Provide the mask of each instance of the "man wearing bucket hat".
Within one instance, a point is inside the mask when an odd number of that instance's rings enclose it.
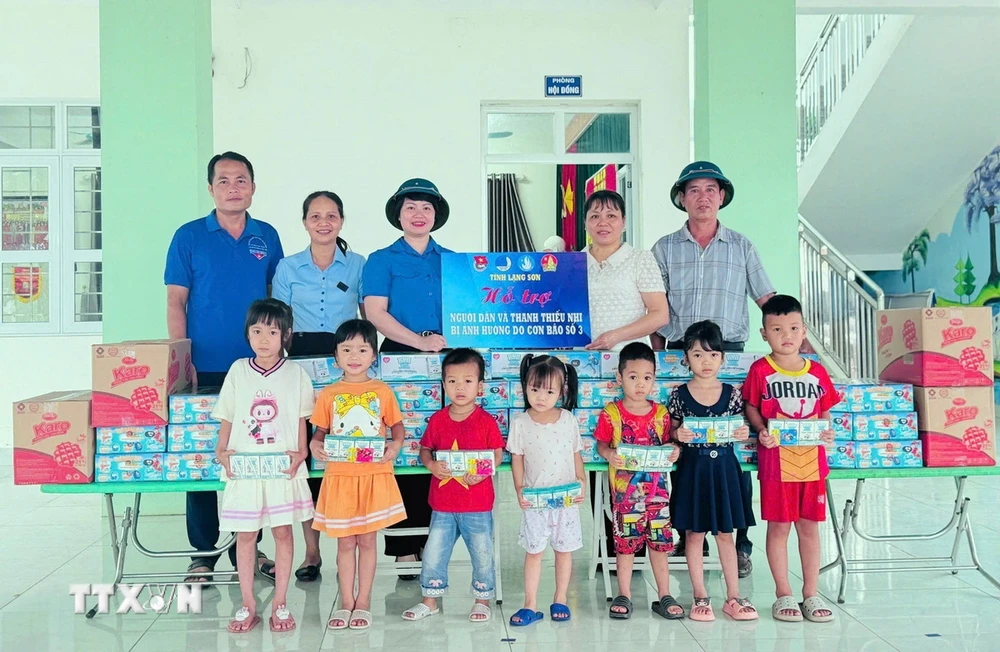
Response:
[[[694,323],[710,319],[721,327],[726,351],[743,351],[750,329],[747,295],[759,306],[776,293],[765,271],[756,247],[743,235],[721,224],[717,212],[730,204],[734,197],[734,186],[717,165],[707,161],[697,161],[685,167],[671,189],[670,198],[675,207],[687,213],[688,219],[683,228],[662,238],[651,248],[662,272],[670,311],[670,322],[659,332],[669,349],[682,349],[684,332]],[[750,556],[753,548],[745,530],[738,530],[736,543],[740,578],[745,577],[752,571]],[[744,472],[741,478],[742,490],[749,495],[752,491],[751,474]],[[684,554],[683,532],[679,541],[678,554]]]
[[[370,255],[362,273],[362,292],[366,316],[385,337],[380,349],[382,353],[391,352],[440,351],[447,345],[442,333],[441,253],[452,253],[437,244],[430,234],[444,226],[448,219],[450,210],[448,203],[433,183],[420,177],[406,180],[387,201],[385,207],[386,218],[393,227],[402,231],[403,235],[391,245]],[[408,519],[394,526],[400,528],[429,527],[431,512],[428,502],[431,475],[397,475],[396,479],[402,496]],[[417,561],[427,536],[387,536],[385,554],[394,557],[399,561]],[[403,579],[416,579],[416,575],[405,575]]]

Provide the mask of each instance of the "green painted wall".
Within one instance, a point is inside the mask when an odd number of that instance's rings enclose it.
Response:
[[[780,293],[799,295],[799,268],[797,220],[796,103],[795,0],[694,0],[695,64],[694,130],[696,158],[716,162],[735,186],[734,202],[720,213],[720,221],[748,236],[758,248],[770,277]],[[764,345],[754,333],[761,313],[751,305],[751,347],[760,351]]]
[[[213,206],[206,188],[205,167],[213,152],[211,0],[100,0],[100,58],[102,120],[104,341],[166,336],[165,288],[162,281],[165,253],[175,229],[183,223],[207,213]]]
[[[163,278],[165,254],[175,228],[210,211],[212,206],[204,171],[213,151],[211,0],[100,0],[100,54],[102,129],[104,341],[166,337],[166,296]],[[184,496],[152,494],[143,499],[143,512],[147,514],[184,514]],[[131,504],[132,496],[119,496],[115,502],[118,511]],[[179,568],[187,564],[183,559],[176,562]]]

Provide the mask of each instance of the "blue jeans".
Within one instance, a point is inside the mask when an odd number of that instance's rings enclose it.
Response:
[[[456,513],[433,511],[431,518],[427,542],[423,550],[420,583],[423,596],[436,598],[444,595],[448,587],[448,566],[456,540],[461,536],[470,554],[473,568],[472,590],[476,599],[485,600],[493,597],[495,590],[495,572],[493,548],[493,523],[492,512],[478,512]]]

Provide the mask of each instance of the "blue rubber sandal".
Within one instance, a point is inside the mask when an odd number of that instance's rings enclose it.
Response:
[[[562,622],[570,620],[571,616],[571,613],[569,609],[565,604],[559,603],[553,603],[550,607],[550,616],[554,622]]]
[[[542,612],[534,611],[526,608],[522,608],[512,615],[510,619],[511,626],[518,627],[526,626],[532,624],[537,621],[541,620],[545,617]],[[514,621],[515,617],[519,619],[519,621]]]

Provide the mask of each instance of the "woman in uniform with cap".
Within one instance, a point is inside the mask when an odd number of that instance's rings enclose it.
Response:
[[[362,276],[363,299],[366,316],[385,337],[379,352],[439,352],[447,346],[442,331],[441,253],[452,253],[438,244],[430,234],[444,226],[449,216],[449,205],[433,183],[425,179],[416,178],[405,181],[386,203],[385,211],[388,222],[404,233],[393,244],[370,255]],[[393,527],[402,528],[429,527],[431,513],[428,500],[431,475],[397,475],[396,479],[406,508],[407,519]],[[386,554],[400,561],[418,560],[421,549],[426,541],[426,536],[387,536],[386,541]],[[416,579],[416,575],[405,575],[402,579]]]

